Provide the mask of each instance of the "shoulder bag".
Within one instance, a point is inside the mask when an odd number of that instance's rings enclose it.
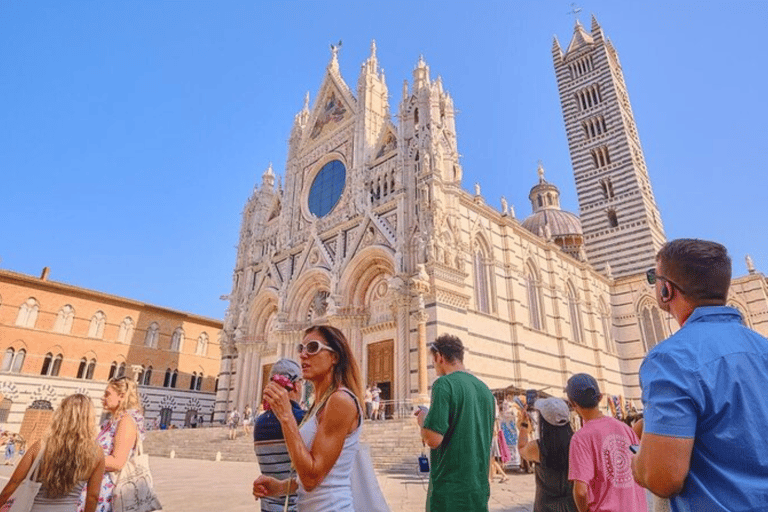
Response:
[[[19,485],[2,509],[3,512],[29,512],[33,506],[34,500],[40,490],[42,483],[36,481],[38,468],[44,454],[45,446],[41,445],[40,449],[26,476]]]
[[[115,486],[113,491],[112,506],[113,512],[152,512],[163,509],[153,489],[153,481],[149,466],[149,456],[143,450],[143,445],[140,435],[137,434],[137,447],[135,453],[128,459],[115,480]]]

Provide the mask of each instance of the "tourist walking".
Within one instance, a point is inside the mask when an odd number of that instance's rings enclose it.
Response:
[[[291,460],[285,442],[281,425],[274,411],[265,403],[265,411],[256,418],[254,426],[254,447],[262,475],[272,477],[278,480],[285,480],[291,477]],[[295,421],[300,425],[305,413],[298,402],[301,398],[301,367],[295,360],[285,358],[279,360],[272,365],[270,372],[269,380],[277,383],[286,389]],[[266,496],[261,499],[261,512],[284,512],[285,498]],[[291,493],[288,498],[288,506],[287,510],[295,512],[297,508],[297,493]]]
[[[454,335],[442,334],[430,346],[435,370],[438,376],[432,387],[431,409],[421,408],[417,414],[417,421],[420,427],[422,440],[431,448],[430,459],[430,475],[426,507],[427,512],[445,512],[452,511],[473,512],[487,512],[490,494],[489,473],[489,460],[494,423],[495,399],[486,385],[466,370],[463,363],[464,348],[460,339]]]
[[[253,420],[253,414],[250,405],[247,405],[244,410],[243,417],[242,426],[243,424],[243,430],[246,435],[250,435],[251,431],[250,430]]]
[[[104,411],[109,415],[103,424],[96,440],[102,449],[105,456],[105,471],[101,484],[97,512],[111,512],[115,480],[130,457],[134,454],[137,441],[144,438],[145,432],[144,419],[136,382],[126,376],[110,379],[104,393],[102,400]],[[83,505],[82,501],[78,511],[82,510]]]
[[[655,286],[656,299],[660,308],[670,314],[681,327],[676,333],[650,350],[640,368],[640,379],[644,409],[643,433],[638,454],[631,462],[636,481],[657,495],[670,498],[672,511],[690,510],[713,511],[740,510],[765,510],[768,506],[768,448],[763,435],[768,427],[768,404],[763,396],[768,386],[768,339],[748,328],[737,308],[726,307],[731,278],[731,260],[725,247],[715,242],[692,239],[679,239],[667,243],[658,251],[655,267],[647,272],[648,283]]]
[[[28,475],[34,480],[42,484],[34,500],[31,512],[70,512],[76,509],[87,482],[89,489],[85,499],[84,512],[96,512],[99,490],[105,467],[104,455],[96,442],[94,409],[89,397],[76,393],[65,398],[54,412],[49,429],[41,441],[35,442],[25,454],[4,489],[0,494],[0,507],[4,509],[13,493]]]
[[[573,497],[573,484],[568,480],[569,448],[573,433],[570,423],[569,408],[565,401],[559,398],[552,397],[535,401],[533,408],[540,413],[539,429],[541,437],[537,440],[528,440],[531,429],[531,418],[525,413],[519,429],[519,454],[530,463],[535,463],[535,475],[536,491],[533,512],[578,512]]]
[[[240,415],[237,409],[233,409],[229,414],[227,418],[227,424],[229,429],[228,440],[235,440],[237,437],[237,428],[239,424],[240,420]]]
[[[314,326],[306,330],[302,342],[298,347],[304,379],[311,381],[314,389],[314,404],[304,419],[300,427],[296,420],[287,390],[275,382],[268,383],[264,391],[264,397],[280,422],[296,476],[288,479],[277,479],[263,474],[253,482],[253,493],[256,498],[285,495],[297,491],[299,512],[354,512],[351,484],[351,472],[358,445],[363,416],[362,406],[363,390],[359,368],[345,337],[340,330],[329,326]]]
[[[566,390],[569,401],[584,422],[583,427],[574,434],[571,440],[569,454],[569,479],[573,481],[574,500],[579,512],[646,512],[646,501],[643,489],[634,482],[629,462],[631,454],[629,446],[638,444],[639,440],[631,428],[624,423],[612,417],[604,415],[598,406],[602,397],[596,379],[585,373],[574,375],[568,380]]]

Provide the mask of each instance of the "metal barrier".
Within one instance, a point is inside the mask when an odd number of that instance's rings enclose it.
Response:
[[[403,399],[401,400],[383,400],[379,402],[379,417],[374,419],[378,420],[401,419],[405,418],[412,417],[415,405],[413,399]]]

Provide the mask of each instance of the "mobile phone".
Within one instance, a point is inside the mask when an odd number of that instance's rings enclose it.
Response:
[[[632,453],[637,454],[637,453],[639,449],[639,445],[631,445],[630,444],[629,449]]]
[[[428,409],[429,410],[426,406],[422,405],[419,405],[414,412],[415,415],[417,415],[422,411],[424,411],[425,414],[428,413]]]

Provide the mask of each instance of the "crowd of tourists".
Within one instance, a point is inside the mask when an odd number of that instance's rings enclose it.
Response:
[[[432,385],[430,407],[420,406],[413,411],[422,442],[430,448],[429,481],[425,506],[427,512],[487,511],[493,477],[507,478],[504,465],[530,466],[535,474],[534,512],[768,511],[768,450],[761,436],[768,423],[768,404],[761,395],[768,386],[768,340],[745,326],[738,310],[726,306],[731,276],[731,260],[722,244],[683,238],[663,245],[646,276],[660,307],[678,322],[680,329],[649,352],[640,366],[643,414],[627,414],[623,402],[605,397],[595,376],[580,372],[569,376],[562,397],[506,396],[499,403],[487,386],[464,366],[464,345],[458,337],[444,333],[428,344],[437,378]],[[360,434],[364,419],[380,419],[381,389],[374,383],[366,387],[348,341],[339,329],[321,324],[307,329],[297,349],[299,360],[281,359],[272,366],[259,416],[246,411],[245,434],[252,432],[261,474],[253,481],[252,492],[264,512],[295,510],[302,512],[375,512],[388,510]],[[123,377],[110,380],[101,402],[109,416],[98,433],[94,429],[94,407],[86,396],[78,394],[65,398],[55,412],[48,433],[25,452],[0,497],[0,510],[5,511],[14,499],[24,499],[19,489],[32,489],[27,510],[105,512],[160,510],[160,503],[149,488],[140,509],[133,509],[122,489],[133,473],[142,471],[144,423],[135,382]],[[235,410],[226,418],[234,439],[241,417]],[[310,408],[302,407],[304,383],[311,384]],[[624,422],[612,417],[621,410]]]

